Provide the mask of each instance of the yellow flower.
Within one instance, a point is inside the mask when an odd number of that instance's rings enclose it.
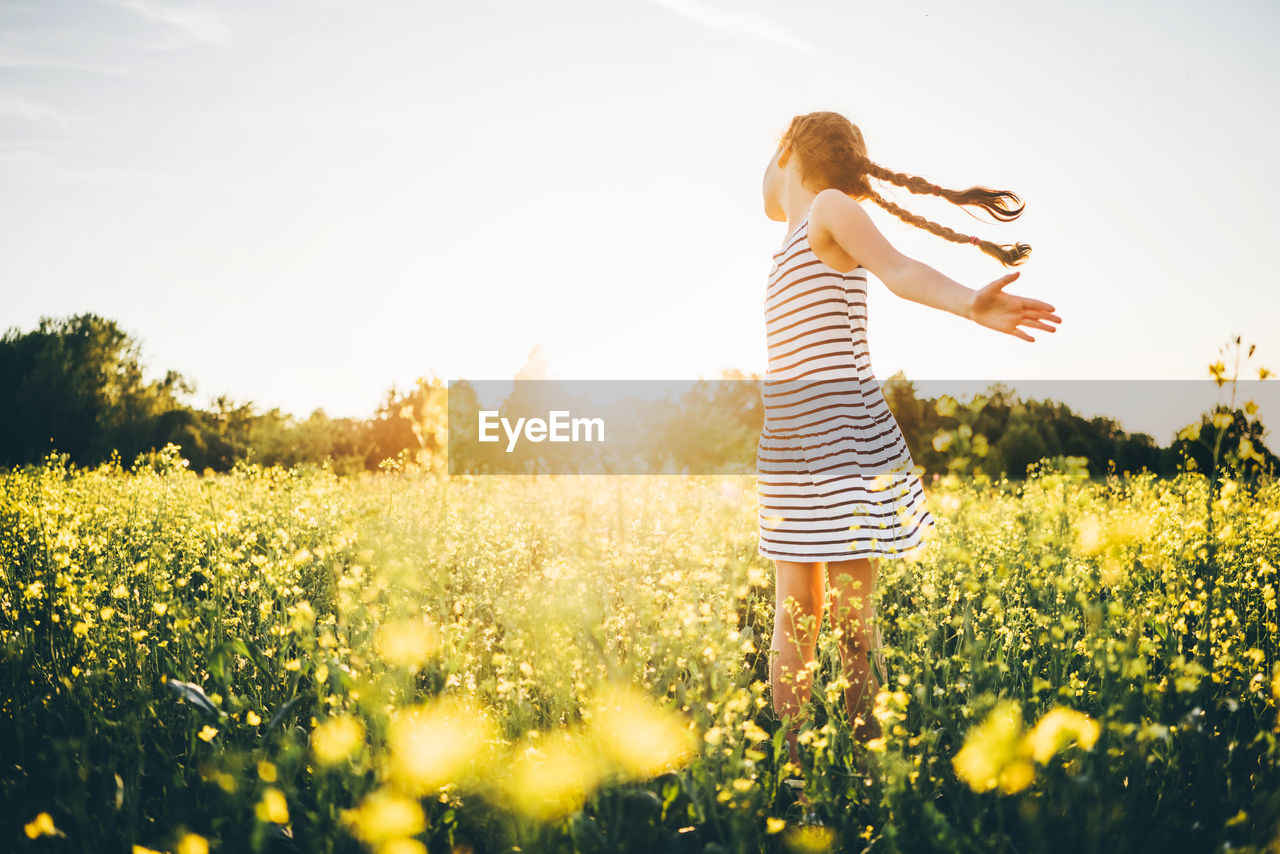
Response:
[[[198,734],[197,734],[199,738],[207,742],[211,742],[218,732],[218,730],[208,725],[204,725]]]
[[[265,790],[261,799],[255,807],[255,812],[259,820],[265,823],[288,824],[289,818],[286,798],[280,789],[272,787]]]
[[[377,651],[384,661],[394,666],[414,670],[425,664],[440,647],[441,641],[439,628],[424,617],[383,623],[379,628],[376,639]]]
[[[1075,740],[1085,751],[1091,749],[1099,734],[1099,725],[1089,716],[1077,711],[1067,708],[1058,707],[1051,710],[1042,717],[1026,738],[1032,756],[1038,762],[1045,763],[1064,746]]]
[[[389,737],[391,756],[388,768],[391,778],[410,794],[422,794],[435,790],[449,783],[462,783],[479,776],[477,772],[492,742],[496,739],[494,726],[488,713],[471,702],[444,697],[424,704],[397,710],[389,723]]]
[[[519,748],[513,751],[505,772],[498,780],[499,789],[511,807],[524,815],[539,821],[549,821],[571,813],[580,808],[602,779],[605,770],[596,754],[580,733],[559,730],[533,742],[527,741]]]
[[[679,714],[667,711],[647,694],[629,686],[607,686],[593,699],[589,713],[590,732],[603,755],[625,776],[632,779],[644,779],[655,776],[673,766],[681,766],[696,754],[696,737]],[[752,741],[765,741],[769,736],[752,722],[745,733]]]
[[[819,825],[797,825],[788,828],[785,837],[786,846],[789,851],[806,854],[817,854],[831,850],[835,840],[835,834],[831,828]]]
[[[31,822],[24,824],[24,832],[28,838],[33,839],[43,836],[61,835],[60,831],[55,827],[53,820],[50,814],[46,812],[40,812]]]
[[[1002,772],[1017,758],[1022,734],[1021,708],[1015,701],[1001,700],[982,723],[970,729],[961,748],[953,758],[953,765],[958,777],[967,783],[975,791],[987,791],[1001,784]],[[1007,778],[1010,784],[1020,782],[1024,775],[1020,768]]]
[[[178,843],[175,854],[208,854],[209,848],[207,841],[204,837],[194,833],[187,833]]]
[[[970,730],[961,749],[953,759],[957,775],[977,791],[986,791],[998,786],[1007,794],[1018,792],[1030,785],[1035,779],[1035,768],[1031,760],[1044,763],[1065,746],[1074,742],[1086,750],[1091,749],[1100,733],[1099,725],[1087,715],[1069,708],[1057,707],[1045,714],[1030,732],[1023,734],[1020,705],[1012,701],[1001,701],[982,724]]]
[[[998,778],[1000,789],[1007,794],[1013,794],[1027,787],[1034,780],[1035,770],[1031,762],[1024,758],[1018,757],[1001,769]]]
[[[391,840],[380,845],[377,849],[377,854],[428,854],[428,849],[418,840],[410,838],[400,838]],[[471,850],[466,848],[455,848],[454,850],[459,852]]]
[[[748,740],[757,743],[769,740],[769,736],[767,732],[761,728],[752,720],[748,719],[743,725],[744,733]]]
[[[425,828],[425,817],[419,802],[385,787],[372,792],[364,798],[357,808],[341,811],[342,820],[355,836],[372,846],[411,836],[420,832]]]
[[[888,474],[879,474],[868,485],[868,491],[886,491],[893,483],[893,477]]]
[[[245,722],[251,726],[258,726],[261,722],[261,718],[254,710],[250,709],[245,714]]]
[[[1096,516],[1090,515],[1084,517],[1076,524],[1077,546],[1081,554],[1088,555],[1097,553],[1105,544],[1105,538],[1101,524]]]
[[[780,832],[786,827],[786,822],[782,819],[774,817],[769,817],[766,822],[766,833],[772,835]]]
[[[361,720],[349,715],[343,715],[329,719],[322,723],[313,730],[311,738],[312,747],[319,762],[326,765],[336,764],[344,761],[356,751],[364,742],[365,728]]]
[[[290,617],[290,624],[294,631],[301,632],[308,630],[314,624],[316,616],[314,609],[308,601],[301,600],[286,609]]]

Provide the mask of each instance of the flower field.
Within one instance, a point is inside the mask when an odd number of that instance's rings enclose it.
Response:
[[[237,467],[231,474],[196,476],[172,450],[145,464],[77,469],[56,458],[0,477],[0,849],[17,851],[332,852],[1142,851],[1278,850],[1280,658],[1276,605],[1280,551],[1280,486],[1203,476],[1094,478],[1045,467],[1021,483],[949,476],[926,484],[938,534],[920,562],[885,561],[876,590],[887,668],[875,708],[884,736],[866,744],[851,741],[835,644],[826,630],[818,647],[811,719],[801,738],[812,813],[802,814],[779,783],[791,770],[768,692],[768,646],[773,627],[773,564],[756,554],[755,494],[751,477],[442,477],[408,470],[341,478],[322,468]]]

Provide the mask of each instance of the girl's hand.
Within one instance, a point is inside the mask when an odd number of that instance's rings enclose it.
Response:
[[[1053,313],[1055,307],[1045,302],[1004,293],[1001,289],[1019,276],[1020,271],[1015,271],[992,282],[977,292],[970,305],[968,316],[973,321],[983,326],[1015,336],[1027,341],[1035,341],[1030,335],[1018,328],[1020,324],[1053,332],[1057,330],[1043,321],[1061,323],[1061,319]]]

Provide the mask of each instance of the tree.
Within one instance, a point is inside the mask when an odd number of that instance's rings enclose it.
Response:
[[[64,319],[40,318],[37,329],[27,334],[11,328],[0,341],[0,461],[10,465],[37,461],[52,449],[67,453],[73,464],[90,465],[105,460],[114,448],[129,460],[140,451],[156,447],[156,426],[160,415],[183,406],[176,396],[194,389],[179,373],[170,370],[162,380],[144,382],[138,343],[113,321],[88,313]]]

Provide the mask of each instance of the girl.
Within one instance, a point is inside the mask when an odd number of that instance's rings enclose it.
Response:
[[[795,117],[783,135],[762,179],[765,213],[771,220],[788,222],[788,235],[774,257],[765,297],[768,369],[763,391],[765,418],[756,460],[759,513],[759,552],[776,563],[776,605],[770,674],[774,711],[785,722],[792,761],[799,765],[796,737],[809,696],[817,631],[824,615],[827,584],[832,596],[832,618],[846,679],[845,705],[857,739],[865,741],[881,734],[871,711],[880,681],[869,665],[870,653],[885,672],[872,600],[881,556],[918,560],[935,525],[904,438],[872,372],[866,338],[866,284],[868,270],[898,296],[956,314],[989,328],[1033,342],[1021,325],[1055,332],[1047,321],[1062,322],[1048,303],[1004,293],[1002,288],[1020,275],[1015,271],[976,291],[893,249],[858,202],[869,200],[906,222],[957,243],[971,243],[1006,266],[1021,264],[1031,251],[1027,244],[1002,245],[959,233],[907,211],[879,195],[868,180],[873,177],[917,193],[938,195],[956,204],[981,208],[1002,222],[1016,219],[1025,209],[1015,193],[976,187],[961,191],[946,189],[920,178],[887,170],[868,159],[860,129],[841,114],[823,111]]]

